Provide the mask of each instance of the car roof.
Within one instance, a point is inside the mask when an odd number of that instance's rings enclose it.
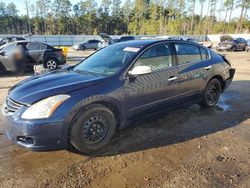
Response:
[[[50,45],[40,42],[36,41],[24,40],[21,40],[12,42],[10,43],[14,43],[18,44],[23,43],[36,43],[45,45],[49,46]],[[9,42],[8,44],[10,44]]]
[[[179,42],[193,44],[199,46],[203,46],[195,42],[191,41],[180,40],[172,39],[150,39],[148,40],[132,40],[119,43],[111,44],[114,45],[121,45],[135,47],[139,47],[141,48],[149,46],[155,44],[165,42]]]

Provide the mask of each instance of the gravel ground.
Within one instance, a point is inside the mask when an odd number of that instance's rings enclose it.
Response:
[[[95,156],[84,156],[70,151],[32,152],[10,143],[1,130],[2,119],[0,115],[0,187],[84,187],[112,187],[116,188],[131,187],[224,187],[249,187],[250,183],[250,95],[250,53],[240,52],[226,53],[236,71],[235,79],[222,96],[217,107],[205,110],[196,105],[170,112],[165,115],[134,123],[130,127],[118,132],[110,145]],[[0,78],[0,104],[2,104],[9,87],[29,76],[13,77],[7,75]],[[69,52],[70,59],[73,64],[90,53],[79,52],[75,53]]]

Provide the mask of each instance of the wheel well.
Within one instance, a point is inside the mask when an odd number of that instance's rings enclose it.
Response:
[[[71,130],[72,124],[78,117],[81,111],[87,108],[92,105],[97,104],[98,104],[102,105],[106,107],[114,113],[115,117],[116,125],[118,129],[119,121],[119,113],[120,115],[118,108],[110,102],[103,101],[91,103],[86,105],[87,106],[83,106],[77,109],[77,110],[74,114],[73,116],[69,116],[67,122],[68,122],[70,126],[69,125],[67,138],[69,141],[70,136],[70,132]]]
[[[97,101],[99,102],[95,102],[82,106],[79,108],[77,110],[74,114],[73,117],[72,115],[69,121],[71,125],[72,123],[75,119],[76,119],[80,112],[84,110],[90,106],[95,104],[99,104],[104,106],[106,107],[114,113],[116,119],[116,123],[118,126],[119,121],[119,117],[120,113],[117,107],[110,102],[102,101]]]
[[[116,125],[120,124],[119,123],[119,115],[120,113],[117,107],[110,102],[102,101],[98,102],[96,102],[89,105],[96,104],[100,104],[106,107],[114,113],[116,120]]]
[[[218,75],[214,76],[209,80],[209,81],[213,79],[215,79],[219,80],[221,85],[221,89],[223,90],[225,86],[225,83],[222,77]]]

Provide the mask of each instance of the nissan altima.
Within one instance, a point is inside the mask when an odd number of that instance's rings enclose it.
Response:
[[[36,151],[65,148],[70,144],[80,151],[86,153],[94,152],[106,146],[111,140],[117,129],[122,129],[138,118],[169,110],[178,107],[197,103],[206,108],[211,108],[216,105],[222,92],[226,89],[233,79],[235,71],[227,59],[207,48],[193,42],[177,40],[143,40],[139,41],[135,40],[112,45],[98,51],[77,65],[67,68],[28,78],[10,89],[2,110],[4,128],[9,139],[22,146]]]

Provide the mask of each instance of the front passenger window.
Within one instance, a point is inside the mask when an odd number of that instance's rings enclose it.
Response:
[[[153,72],[154,71],[155,71],[170,67],[172,66],[172,59],[170,47],[168,44],[163,44],[155,46],[154,46],[145,51],[136,62],[134,66],[134,67],[139,66],[150,66]]]

